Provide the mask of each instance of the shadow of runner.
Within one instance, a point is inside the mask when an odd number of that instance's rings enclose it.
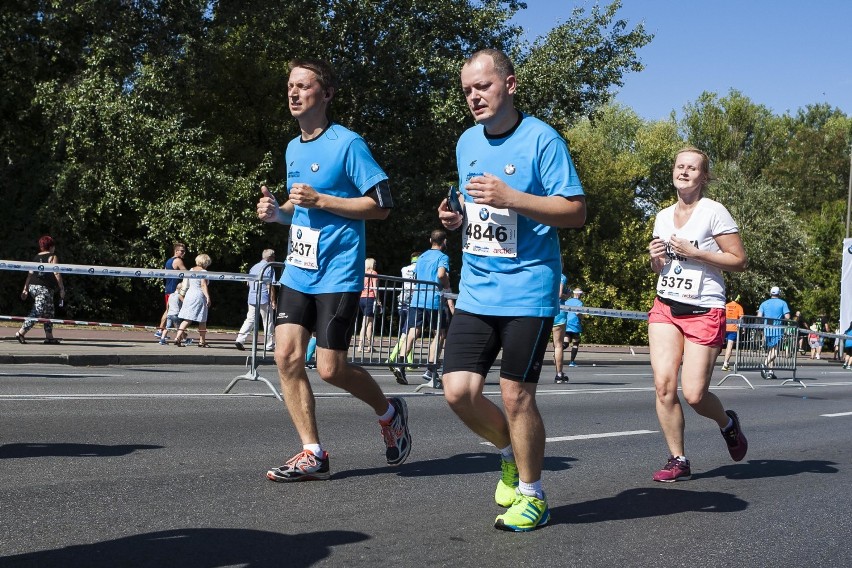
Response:
[[[834,467],[835,462],[819,460],[805,460],[801,461],[785,460],[750,460],[742,463],[723,466],[706,472],[693,473],[692,480],[716,477],[724,477],[730,479],[756,479],[776,477],[783,477],[808,473],[838,473],[838,469]]]
[[[151,568],[211,568],[231,566],[258,567],[278,566],[297,567],[308,567],[329,556],[332,547],[360,542],[370,538],[366,534],[349,531],[328,531],[291,535],[256,530],[207,528],[203,529],[181,529],[153,532],[101,542],[10,556],[1,559],[5,568],[59,566],[66,568],[113,568],[118,567]]]
[[[663,487],[659,488],[640,488],[623,491],[616,496],[551,508],[552,515],[550,524],[581,524],[655,517],[690,512],[724,513],[744,510],[749,506],[747,502],[731,494],[719,492],[693,491]]]
[[[160,449],[164,446],[134,444],[128,445],[75,444],[69,443],[15,443],[0,446],[0,459],[13,459],[43,457],[110,457],[127,455],[138,450]]]
[[[431,476],[485,473],[493,473],[498,476],[500,472],[500,463],[499,454],[482,452],[460,454],[438,459],[414,461],[408,462],[398,467],[387,466],[372,468],[347,470],[331,474],[333,479],[337,480],[352,477],[357,477],[387,473],[396,473],[402,477],[427,477]],[[545,456],[543,466],[543,471],[557,471],[566,470],[571,468],[570,462],[578,461],[576,458],[552,456]]]

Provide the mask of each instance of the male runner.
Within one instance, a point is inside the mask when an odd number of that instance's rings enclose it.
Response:
[[[327,111],[336,89],[335,75],[329,63],[313,59],[299,59],[290,62],[288,94],[290,112],[300,125],[301,134],[289,143],[286,152],[289,198],[282,206],[264,185],[257,209],[258,217],[264,221],[291,225],[286,267],[282,275],[275,330],[275,357],[285,403],[302,443],[302,450],[282,465],[268,470],[267,478],[280,482],[329,479],[329,454],[320,444],[313,391],[305,370],[306,349],[312,332],[316,332],[318,373],[321,379],[348,392],[371,407],[378,417],[386,447],[386,457],[388,465],[400,465],[408,457],[411,445],[405,401],[401,398],[387,399],[373,377],[362,368],[349,363],[346,356],[353,331],[363,282],[366,253],[364,219],[386,219],[393,204],[386,175],[374,160],[365,142],[359,135],[329,120]]]
[[[446,198],[439,207],[439,218],[447,229],[463,228],[463,262],[459,295],[446,342],[443,384],[447,403],[470,429],[497,447],[502,457],[502,475],[495,493],[495,502],[509,510],[495,519],[496,529],[525,532],[547,523],[550,515],[541,480],[545,440],[544,425],[534,397],[557,305],[561,264],[557,227],[581,227],[585,221],[585,197],[566,144],[559,134],[544,122],[516,110],[513,99],[517,85],[513,64],[501,50],[485,49],[466,59],[461,71],[461,84],[468,106],[478,124],[463,133],[457,145],[457,164],[465,214],[450,211]],[[483,395],[486,375],[502,348],[502,361],[499,373],[503,410]]]

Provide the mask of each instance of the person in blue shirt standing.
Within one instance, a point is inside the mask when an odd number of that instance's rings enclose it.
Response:
[[[440,220],[449,231],[462,227],[463,255],[459,294],[446,341],[443,383],[445,397],[451,408],[471,430],[495,446],[501,454],[501,476],[495,491],[495,501],[508,510],[495,518],[494,528],[511,531],[530,531],[549,522],[550,513],[541,480],[546,431],[534,397],[557,306],[562,261],[556,228],[579,228],[585,223],[586,209],[584,193],[564,139],[551,126],[514,108],[517,83],[513,64],[503,52],[489,48],[476,52],[464,62],[461,72],[462,92],[477,124],[464,132],[457,143],[456,155],[463,212],[452,210],[447,198],[437,208]],[[483,395],[486,376],[502,349],[499,379],[502,396],[502,408]]]
[[[366,250],[364,220],[387,218],[393,205],[387,176],[375,160],[362,137],[328,118],[328,109],[338,87],[334,71],[327,62],[315,59],[291,60],[287,89],[289,108],[302,133],[289,143],[285,152],[289,198],[281,205],[265,185],[256,209],[260,220],[290,225],[288,252],[282,277],[275,323],[275,357],[285,403],[302,443],[303,449],[283,464],[267,471],[267,478],[277,483],[330,478],[329,455],[320,442],[314,396],[305,368],[306,351],[312,333],[316,333],[317,372],[322,380],[344,390],[369,405],[378,416],[389,466],[404,463],[411,449],[407,407],[403,398],[387,398],[368,371],[346,360],[363,285]]]
[[[767,327],[765,331],[765,338],[767,350],[767,354],[761,372],[761,376],[765,379],[770,379],[775,378],[772,368],[778,352],[778,346],[781,340],[783,330],[778,326],[782,319],[787,320],[790,318],[790,309],[786,301],[780,298],[780,288],[774,285],[770,290],[770,298],[760,304],[757,316],[766,318],[766,323],[772,327]]]
[[[580,336],[582,332],[582,326],[580,314],[576,312],[567,312],[566,327],[566,337],[571,344],[571,350],[569,367],[576,367],[575,359],[580,345]],[[565,302],[566,306],[580,307],[584,305],[580,298],[584,292],[578,287],[572,291],[573,296]]]

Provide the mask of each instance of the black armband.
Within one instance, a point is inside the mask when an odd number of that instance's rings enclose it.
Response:
[[[390,209],[394,207],[393,200],[388,180],[383,180],[379,182],[368,191],[368,195],[371,192],[375,192],[379,207],[383,209]]]

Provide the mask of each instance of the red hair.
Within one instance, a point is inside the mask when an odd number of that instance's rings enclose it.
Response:
[[[49,235],[45,235],[38,239],[38,245],[41,253],[47,251],[54,246],[55,243],[53,238]]]

